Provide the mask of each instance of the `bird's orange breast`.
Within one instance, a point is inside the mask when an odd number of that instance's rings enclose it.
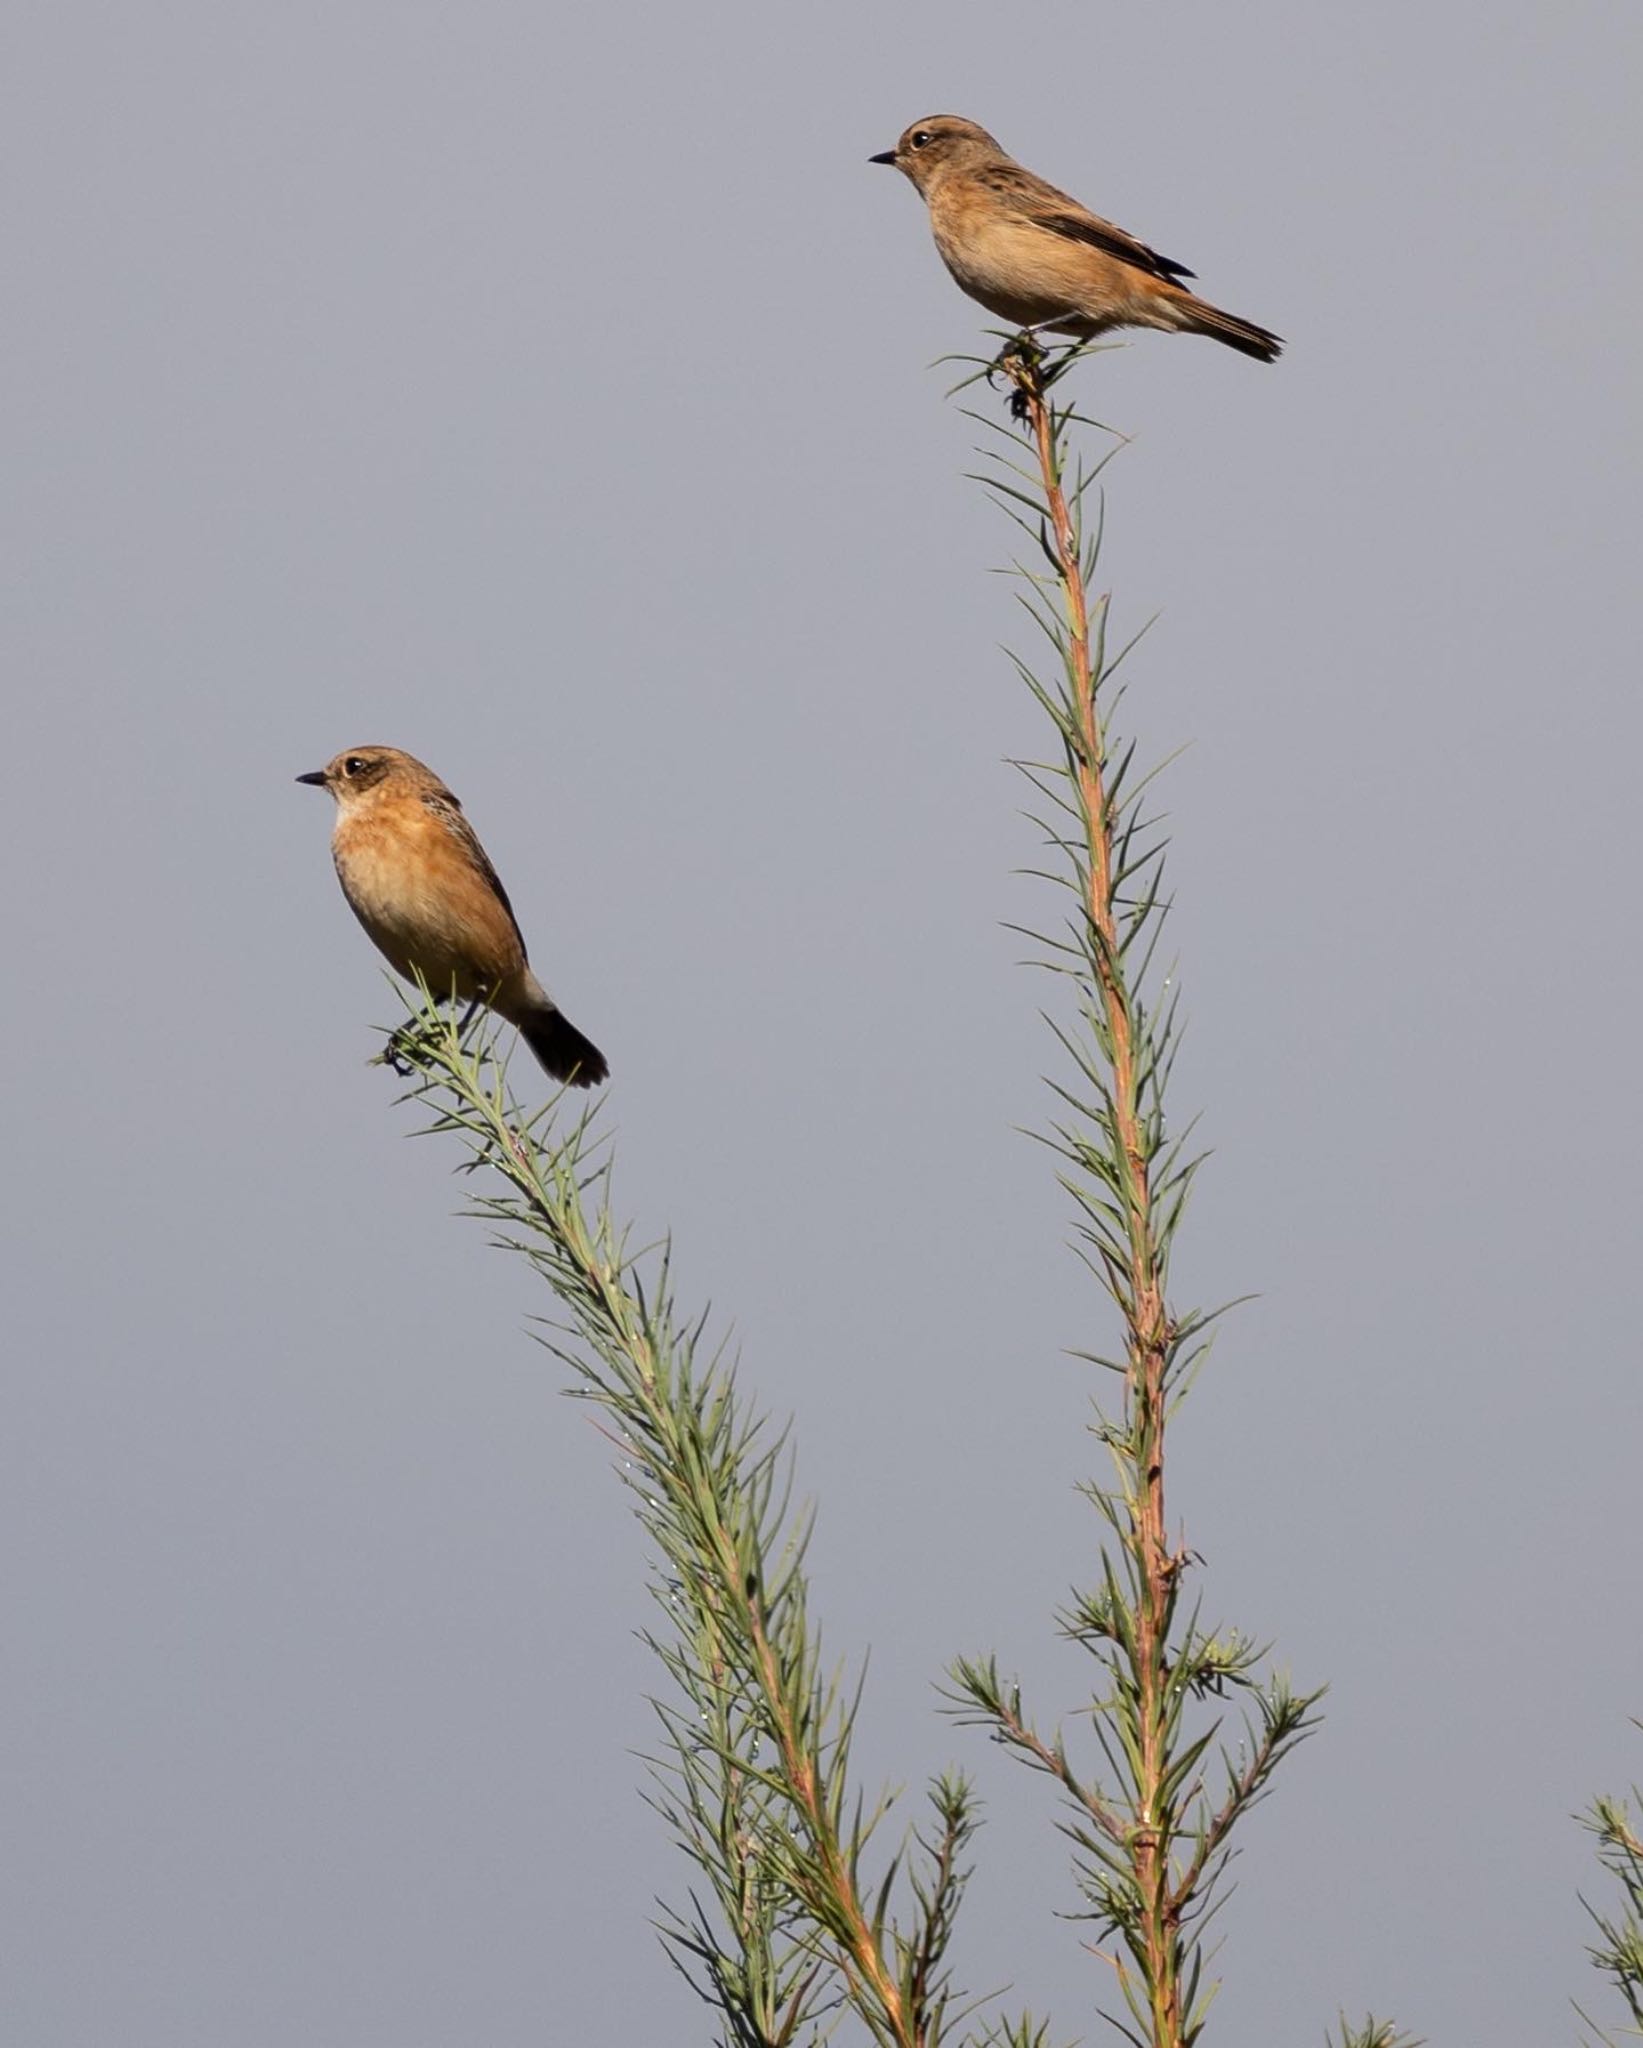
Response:
[[[479,995],[518,974],[525,960],[514,923],[490,882],[443,823],[418,798],[374,804],[359,815],[338,818],[331,846],[343,892],[365,930],[398,973],[412,979],[419,972],[437,994],[451,987],[463,1000]]]

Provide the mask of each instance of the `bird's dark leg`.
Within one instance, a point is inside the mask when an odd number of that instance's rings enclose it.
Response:
[[[987,379],[991,383],[996,374],[1010,375],[1010,365],[1015,362],[1028,361],[1042,353],[1034,328],[1025,327],[1018,333],[1008,338],[988,368]]]
[[[1035,328],[1027,327],[1007,341],[989,372],[989,383],[995,370],[1004,378],[1010,387],[1009,409],[1012,419],[1021,424],[1028,418],[1029,406],[1026,385],[1036,381],[1046,357]]]
[[[1044,361],[1045,351],[1038,337],[1038,328],[1029,325],[1006,341],[985,374],[989,385],[995,385],[995,377],[1002,376],[1011,390],[1009,409],[1013,419],[1020,423],[1027,418],[1027,401],[1022,385],[1023,374],[1030,376]]]
[[[397,1027],[389,1036],[382,1059],[398,1076],[406,1077],[415,1071],[419,1055],[435,1042],[439,1027],[436,1019],[418,1018]],[[479,1003],[477,998],[463,1014],[457,1033],[459,1043],[467,1028]],[[448,1000],[455,1006],[454,991]],[[448,998],[435,998],[437,1004]]]
[[[409,1077],[415,1070],[413,1053],[419,1041],[420,1033],[407,1027],[398,1027],[389,1035],[381,1059],[399,1078]]]

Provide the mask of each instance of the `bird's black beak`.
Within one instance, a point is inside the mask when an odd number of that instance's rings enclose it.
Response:
[[[873,155],[868,159],[870,163],[895,166],[897,162],[896,150],[890,150]]]
[[[321,787],[326,786],[326,773],[321,770],[298,775],[295,779],[298,783]]]

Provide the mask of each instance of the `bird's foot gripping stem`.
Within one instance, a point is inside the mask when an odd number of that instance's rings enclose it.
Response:
[[[377,1057],[378,1062],[385,1065],[400,1078],[407,1078],[416,1071],[416,1053],[427,1041],[427,1031],[421,1027],[401,1026],[390,1033],[383,1050]]]
[[[1010,389],[1009,408],[1012,418],[1018,422],[1024,421],[1029,413],[1025,382],[1035,380],[1045,361],[1045,352],[1034,329],[1026,328],[1007,339],[986,373],[988,384],[995,386],[1001,377]]]
[[[403,1079],[416,1070],[419,1055],[435,1043],[440,1031],[439,1020],[424,1019],[407,1022],[391,1032],[377,1060]],[[475,997],[466,1004],[456,1025],[456,1042],[465,1049],[468,1033],[476,1017],[484,1006],[482,997]]]

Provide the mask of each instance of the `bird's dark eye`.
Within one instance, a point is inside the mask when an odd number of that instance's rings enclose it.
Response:
[[[932,132],[922,129],[915,132],[910,138],[910,146],[914,149],[922,149],[935,139]]]
[[[344,774],[349,777],[355,777],[364,773],[368,765],[364,757],[356,756],[348,756],[343,763]]]

